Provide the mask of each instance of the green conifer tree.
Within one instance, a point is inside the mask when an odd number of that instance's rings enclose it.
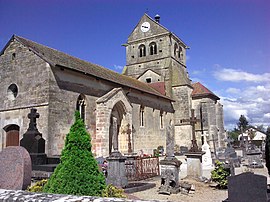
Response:
[[[95,159],[91,151],[91,139],[89,134],[86,130],[83,121],[80,117],[79,112],[75,112],[75,123],[71,127],[69,132],[66,137],[64,149],[62,151],[60,164],[56,168],[54,172],[44,187],[43,191],[49,193],[81,195],[101,196],[104,189],[105,189],[106,185],[104,176],[98,169],[97,161]]]

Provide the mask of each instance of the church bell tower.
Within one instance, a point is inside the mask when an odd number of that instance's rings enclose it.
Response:
[[[126,66],[124,72],[125,75],[132,77],[153,86],[163,86],[165,90],[164,94],[169,97],[173,98],[175,101],[173,104],[175,110],[174,119],[176,138],[176,144],[186,144],[182,142],[177,143],[177,139],[181,140],[184,132],[187,137],[187,142],[189,145],[191,133],[190,130],[190,125],[181,121],[190,117],[192,86],[186,68],[186,55],[187,45],[176,35],[160,24],[160,16],[156,15],[154,20],[146,14],[144,14],[128,38],[126,45]]]
[[[192,89],[191,82],[188,75],[186,67],[186,51],[188,47],[181,39],[162,25],[160,23],[160,16],[156,15],[155,20],[146,14],[144,14],[128,38],[126,45],[126,65],[124,73],[126,75],[134,78],[153,86],[163,86],[165,90],[164,94],[169,97],[173,98],[175,101],[173,104],[175,110],[174,119],[176,143],[180,145],[186,145],[190,144],[191,134],[191,125],[182,121],[189,118],[191,114],[191,106],[192,102],[191,97]]]

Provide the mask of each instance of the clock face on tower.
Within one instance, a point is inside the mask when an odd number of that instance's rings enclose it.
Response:
[[[148,22],[143,22],[141,26],[141,31],[143,32],[147,32],[150,28],[150,23]]]

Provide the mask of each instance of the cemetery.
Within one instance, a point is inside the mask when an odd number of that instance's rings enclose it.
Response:
[[[123,189],[123,195],[129,199],[121,199],[125,201],[139,200],[156,201],[160,200],[179,201],[193,201],[197,198],[208,200],[233,201],[269,201],[269,177],[260,150],[254,145],[248,142],[247,151],[242,152],[242,156],[236,155],[237,151],[232,147],[230,138],[227,141],[227,148],[224,149],[224,153],[220,153],[215,157],[210,151],[206,140],[200,149],[196,142],[196,137],[194,136],[191,142],[191,149],[184,155],[175,155],[175,148],[174,137],[172,131],[172,125],[168,125],[166,129],[166,154],[162,156],[153,157],[145,155],[129,154],[130,155],[121,154],[118,150],[118,141],[116,137],[113,147],[114,151],[110,156],[105,159],[94,159],[96,167],[92,167],[92,173],[96,169],[94,176],[101,176],[95,179],[108,183]],[[0,201],[15,201],[20,197],[24,202],[28,198],[40,200],[60,200],[71,201],[76,200],[93,201],[97,200],[104,201],[110,200],[105,198],[98,198],[98,190],[103,190],[105,185],[100,182],[94,182],[90,177],[87,181],[87,176],[82,172],[79,189],[70,192],[60,191],[62,187],[57,185],[56,194],[48,194],[46,190],[52,190],[48,193],[54,193],[53,181],[64,185],[69,182],[64,179],[68,179],[73,170],[67,171],[75,166],[70,162],[75,162],[79,159],[68,160],[69,163],[64,163],[64,159],[71,158],[75,150],[71,147],[80,147],[77,143],[81,141],[78,131],[78,124],[74,123],[67,137],[66,146],[63,151],[61,159],[61,163],[49,164],[44,153],[44,141],[36,126],[39,115],[36,109],[32,109],[28,115],[29,121],[29,126],[21,141],[21,146],[10,146],[0,152],[0,183]],[[215,182],[217,174],[213,173],[215,169],[219,170],[214,163],[216,159],[227,173],[226,184],[222,184],[222,189],[218,189],[219,182]],[[41,192],[36,193],[24,191],[31,186],[31,180],[49,178]],[[84,192],[79,191],[83,185],[82,178],[86,180],[86,185],[90,181],[95,184],[100,184],[100,189],[95,185],[93,192],[90,196]],[[102,163],[106,162],[106,175],[102,171],[101,167],[97,167]],[[57,180],[58,172],[62,172],[65,170],[66,175],[61,174],[61,178]],[[82,153],[91,151],[91,146],[86,145],[82,147],[89,148]],[[80,165],[80,169],[88,166],[81,161]],[[196,123],[196,117],[192,116],[190,121]],[[76,188],[76,181],[73,180],[71,186]],[[81,119],[76,114],[76,120]],[[117,201],[122,201],[118,197]],[[87,162],[86,158],[83,162]],[[64,186],[64,190],[68,188]]]
[[[145,13],[129,36],[126,45],[126,66],[120,74],[19,36],[13,35],[0,54],[0,67],[6,71],[1,72],[1,93],[8,96],[0,96],[0,138],[0,202],[31,201],[49,201],[130,202],[195,201],[258,202],[270,201],[270,129],[264,134],[247,127],[247,122],[238,126],[236,138],[227,133],[224,127],[223,106],[220,102],[220,98],[199,82],[193,83],[189,76],[186,65],[187,56],[185,51],[190,48],[176,35],[160,24],[160,16],[156,15],[154,19]],[[10,73],[19,81],[20,87],[11,81]],[[15,72],[24,72],[24,75],[15,75]],[[27,71],[23,71],[24,66],[28,67]],[[19,88],[21,94],[17,97]],[[27,75],[28,83],[24,80]]]

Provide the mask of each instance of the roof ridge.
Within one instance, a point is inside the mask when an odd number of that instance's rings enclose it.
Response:
[[[36,42],[17,35],[12,36],[21,43],[29,48],[36,54],[44,60],[54,66],[58,65],[88,74],[124,86],[148,93],[157,96],[162,97],[166,99],[172,100],[170,97],[163,95],[153,87],[148,85],[145,83],[138,80],[125,75],[120,74],[110,69],[104,67],[100,65],[94,64],[63,52],[58,50]]]
[[[192,92],[192,96],[194,97],[198,96],[207,95],[214,96],[216,100],[217,99],[221,99],[210,90],[202,84],[199,82],[195,82],[197,83],[193,83],[192,86],[194,88]]]

